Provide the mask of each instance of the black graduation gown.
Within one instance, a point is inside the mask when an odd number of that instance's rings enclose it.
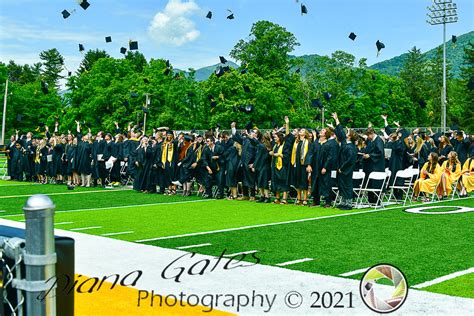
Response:
[[[458,158],[462,165],[467,160],[470,144],[469,138],[465,138],[460,141],[456,139],[453,140],[453,144],[454,150],[458,155]]]
[[[291,166],[294,170],[293,177],[291,183],[296,189],[300,189],[304,190],[308,189],[308,174],[306,170],[306,166],[305,161],[308,153],[306,151],[306,156],[302,158],[302,150],[303,142],[300,141],[297,146],[296,151],[296,157],[295,166]],[[308,152],[310,147],[309,140],[305,140],[308,142]],[[291,164],[291,157],[290,162]]]
[[[172,182],[175,179],[177,171],[177,161],[179,156],[178,141],[174,140],[170,143],[164,142],[162,148],[162,153],[163,155],[163,151],[173,149],[173,153],[171,159],[171,161],[163,161],[161,158],[162,162],[162,167],[164,171],[163,174],[163,183],[164,187],[166,187],[170,186]],[[168,145],[168,149],[164,147]]]
[[[22,149],[19,150],[15,147],[14,146],[12,150],[11,148],[11,175],[12,179],[18,180],[21,181],[23,180],[23,167],[24,159]]]
[[[254,144],[250,140],[248,137],[243,137],[239,134],[233,135],[233,140],[242,145],[242,150],[241,163],[243,174],[243,186],[251,188],[255,188],[255,173],[250,169],[249,165],[253,164],[255,159],[256,152],[256,148]]]
[[[138,160],[139,166],[137,169],[139,173],[137,185],[137,189],[141,191],[148,190],[151,188],[151,175],[154,162],[154,154],[157,152],[154,152],[152,146],[147,146],[146,149],[141,147],[138,151]]]
[[[320,161],[320,168],[318,178],[319,191],[320,195],[326,197],[326,204],[328,204],[328,200],[331,192],[332,181],[331,180],[331,172],[337,168],[337,160],[339,153],[339,147],[335,139],[328,139],[325,143],[321,145],[321,149],[319,157]],[[326,170],[325,174],[322,174],[322,169]]]
[[[336,136],[341,144],[340,146],[338,162],[338,170],[337,177],[338,187],[341,195],[343,199],[347,200],[352,199],[353,195],[353,180],[352,182],[353,172],[356,164],[357,156],[358,151],[354,143],[348,143],[346,139],[346,135],[343,128],[341,124],[336,126]]]
[[[237,148],[233,145],[233,141],[227,141],[232,143],[225,151],[223,155],[225,160],[225,182],[227,187],[237,187],[237,174],[239,167],[240,159]]]
[[[52,170],[54,176],[61,175],[62,167],[62,156],[64,152],[64,149],[63,144],[56,144],[53,149],[53,153]]]
[[[193,145],[190,145],[186,150],[185,156],[184,157],[180,162],[180,170],[179,181],[184,184],[184,183],[188,182],[192,179],[193,175],[193,169],[191,169],[192,164],[196,162],[196,155],[194,151]]]
[[[204,179],[206,190],[206,194],[210,197],[212,194],[212,186],[214,181],[218,185],[219,189],[219,193],[222,197],[225,184],[223,175],[225,174],[225,167],[222,167],[221,160],[223,160],[222,156],[223,154],[223,147],[218,144],[215,144],[212,150],[208,145],[204,147],[202,155],[202,164],[205,171],[204,173],[205,175]],[[213,174],[209,174],[206,167],[210,168]],[[218,159],[212,159],[213,156],[218,156]]]
[[[122,167],[121,164],[123,160],[123,142],[114,142],[112,148],[112,156],[116,158],[117,160],[115,161],[111,171],[111,181],[114,182],[119,182],[121,178],[120,177],[120,172]]]
[[[439,163],[440,165],[447,159],[448,155],[452,150],[453,152],[453,147],[451,145],[447,145],[442,149],[438,149],[439,153],[438,151],[439,159]],[[445,157],[442,157],[443,156]]]
[[[269,182],[271,178],[271,157],[265,145],[257,141],[256,151],[256,155],[254,163],[254,166],[256,174],[256,182],[257,188],[269,189]]]
[[[72,175],[74,170],[73,165],[74,160],[76,151],[77,145],[71,144],[67,144],[66,147],[66,153],[65,151],[67,164],[65,175],[71,176]]]
[[[398,140],[394,142],[390,142],[392,151],[391,156],[389,160],[388,167],[391,172],[391,177],[388,184],[393,185],[394,180],[397,172],[404,169],[403,162],[403,158],[404,150],[405,146],[401,139]]]
[[[279,146],[275,144],[273,148],[273,152],[274,154],[279,152],[280,146],[283,146],[282,152],[283,156],[282,161],[282,167],[278,170],[277,165],[278,158],[272,155],[271,172],[271,188],[273,192],[285,192],[289,191],[289,184],[288,179],[291,155],[294,138],[288,137],[287,138],[284,143]]]
[[[90,143],[82,141],[82,135],[78,133],[77,137],[76,158],[76,169],[78,173],[87,175],[91,174],[92,168],[91,170],[92,158],[92,147]]]
[[[40,163],[39,174],[43,175],[47,175],[47,162],[48,148],[49,147],[45,146],[44,147],[40,149]]]
[[[306,159],[306,163],[305,161],[306,166],[310,165],[312,169],[311,176],[311,193],[316,202],[316,205],[320,197],[319,192],[318,182],[320,165],[319,154],[320,156],[321,146],[318,139],[315,139],[310,145]]]

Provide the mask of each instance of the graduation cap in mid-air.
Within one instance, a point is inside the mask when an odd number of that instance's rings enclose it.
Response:
[[[171,61],[167,60],[165,62],[166,67],[170,68],[168,67],[170,67],[170,62]]]
[[[373,79],[375,81],[377,77],[376,76],[375,74],[371,74],[372,81]]]
[[[452,42],[454,45],[457,41],[457,36],[456,35],[452,35]]]
[[[324,95],[325,100],[328,101],[330,100],[332,96],[331,93],[328,92],[324,92],[323,97]]]
[[[140,95],[139,94],[135,92],[131,92],[130,95],[132,98],[136,98]]]
[[[470,90],[474,90],[474,80],[470,79],[467,85],[467,88]]]
[[[381,105],[382,109],[387,109],[388,106],[386,104],[382,103]]]
[[[293,103],[295,102],[293,97],[291,95],[290,97],[289,95],[288,100],[291,104],[295,104]]]
[[[148,78],[143,78],[143,80],[145,84],[149,84],[149,82],[150,82]]]
[[[212,12],[210,11],[209,10],[206,16],[206,18],[211,19],[212,19]]]
[[[348,107],[348,109],[352,110],[353,109],[355,108],[355,103],[351,103]]]
[[[243,68],[240,72],[240,74],[245,74],[249,71],[245,68]]]
[[[220,62],[220,63],[224,64],[228,62],[227,61],[225,57],[221,56],[219,56]]]
[[[68,71],[68,76],[71,76],[72,74],[72,72],[70,71]]]
[[[79,2],[79,4],[84,10],[88,10],[87,9],[90,5],[90,4],[87,0],[83,0]]]
[[[300,73],[301,69],[300,71],[300,68],[297,68],[295,71],[295,73]]]
[[[385,49],[385,47],[384,43],[383,43],[378,40],[377,40],[376,44],[377,52],[377,56],[378,56],[380,52],[384,47]]]
[[[230,20],[234,19],[234,15],[232,11],[228,9],[226,10],[230,12],[230,13],[226,18]]]
[[[355,33],[351,32],[348,37],[353,41],[356,39],[357,35]]]
[[[111,36],[106,36],[105,38],[105,42],[108,43],[112,42],[112,40]]]
[[[250,88],[246,85],[245,86],[244,84],[243,89],[246,93],[250,93],[251,92]]]
[[[17,114],[16,119],[18,122],[21,122],[23,118],[23,115],[21,114]]]
[[[250,104],[247,104],[245,107],[245,113],[250,114],[252,111],[253,113],[254,107],[254,106]]]
[[[311,106],[314,108],[318,108],[322,109],[323,107],[323,105],[320,99],[312,99],[311,102]]]
[[[138,50],[138,41],[129,41],[129,50]]]
[[[149,109],[147,107],[143,106],[142,107],[142,111],[146,114],[150,113],[149,112]]]
[[[218,77],[222,77],[220,76],[224,75],[225,71],[223,67],[217,67],[215,71],[215,75]]]
[[[66,19],[71,15],[70,12],[66,11],[68,10],[64,10],[61,12],[64,19]]]
[[[126,54],[127,50],[127,48],[123,47],[120,48],[120,53],[122,54]]]
[[[82,44],[77,45],[79,46],[79,51],[81,52],[85,50],[84,45]]]
[[[43,93],[44,94],[48,94],[49,92],[48,85],[45,81],[41,81],[41,90]]]
[[[309,13],[308,12],[308,11],[307,7],[303,4],[301,4],[301,15]]]
[[[426,108],[427,103],[426,102],[426,101],[422,99],[418,101],[419,104],[422,109]]]
[[[215,108],[217,105],[217,103],[213,98],[210,103],[211,108]]]
[[[164,72],[162,73],[166,76],[168,76],[169,75],[171,71],[170,68],[165,68]]]
[[[245,126],[246,130],[249,131],[253,129],[254,125],[252,121],[249,121]]]

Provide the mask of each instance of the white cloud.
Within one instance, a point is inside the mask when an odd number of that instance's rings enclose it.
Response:
[[[195,24],[190,18],[196,13],[200,11],[199,6],[192,0],[185,2],[181,2],[181,0],[169,0],[164,10],[157,13],[151,22],[148,30],[150,37],[158,44],[180,46],[188,42],[193,41],[199,37],[200,33]]]

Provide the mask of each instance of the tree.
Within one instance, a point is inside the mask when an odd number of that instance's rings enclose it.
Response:
[[[474,83],[474,43],[470,42],[469,45],[464,48],[464,59],[463,65],[461,68],[461,79],[459,83],[460,88],[462,95],[461,101],[463,105],[462,107],[463,113],[459,116],[460,120],[460,124],[467,130],[472,132],[474,129],[474,121],[472,118],[472,113],[474,113],[474,90],[472,86]]]
[[[42,75],[45,82],[51,87],[59,87],[59,79],[63,78],[60,73],[62,72],[64,65],[64,59],[57,49],[54,48],[49,50],[43,51],[40,54],[40,58],[43,62],[43,68]]]
[[[427,86],[425,73],[426,71],[426,62],[422,53],[420,49],[414,47],[408,51],[408,55],[404,61],[402,68],[400,72],[400,77],[403,81],[406,94],[411,100],[414,105],[417,106],[419,101],[423,99],[426,93]]]
[[[248,40],[239,40],[230,53],[230,56],[239,61],[250,70],[262,76],[265,76],[272,72],[278,71],[285,72],[292,67],[293,61],[289,59],[289,54],[293,51],[295,47],[300,45],[295,36],[284,28],[278,25],[268,21],[257,21],[252,27]]]
[[[109,58],[110,56],[106,51],[97,49],[95,50],[91,50],[87,51],[79,67],[77,72],[80,74],[91,69],[95,62],[102,58]]]

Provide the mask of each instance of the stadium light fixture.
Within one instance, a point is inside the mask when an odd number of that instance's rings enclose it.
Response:
[[[446,131],[446,24],[451,23],[456,23],[458,19],[457,14],[457,8],[456,4],[451,0],[433,0],[433,5],[427,8],[429,12],[427,14],[428,18],[427,23],[431,25],[436,25],[443,24],[443,89],[441,99],[441,124],[443,131]]]

